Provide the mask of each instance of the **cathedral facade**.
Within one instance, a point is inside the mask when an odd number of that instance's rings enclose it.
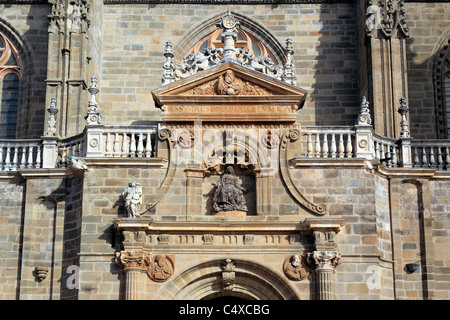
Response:
[[[205,300],[230,297],[251,300],[309,300],[450,299],[450,1],[381,0],[226,0],[0,0],[0,82],[1,104],[0,147],[0,299],[101,300]]]

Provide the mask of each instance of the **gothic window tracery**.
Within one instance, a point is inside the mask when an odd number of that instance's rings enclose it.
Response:
[[[16,136],[17,115],[18,107],[19,83],[22,76],[22,69],[17,50],[8,38],[4,34],[0,32],[0,98],[0,138],[14,139]]]
[[[263,56],[268,57],[272,59],[272,61],[277,61],[276,57],[272,53],[268,48],[262,41],[252,34],[244,30],[239,29],[237,39],[235,45],[236,48],[246,50],[250,52],[255,56]],[[206,50],[206,48],[216,49],[217,48],[223,48],[224,46],[221,39],[221,33],[224,31],[221,29],[217,29],[203,38],[195,44],[187,54],[195,53]]]

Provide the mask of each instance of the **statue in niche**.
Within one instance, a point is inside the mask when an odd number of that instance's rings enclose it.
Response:
[[[126,187],[122,193],[122,195],[125,201],[125,207],[127,211],[128,215],[128,217],[140,217],[140,214],[138,212],[142,204],[142,188],[141,184],[134,182],[129,182],[128,186]]]
[[[215,184],[216,189],[214,195],[213,204],[213,208],[215,212],[226,211],[242,211],[246,212],[248,211],[245,199],[244,194],[247,190],[240,185],[241,183],[239,178],[235,174],[234,170],[232,166],[228,166],[226,169],[224,174],[221,178],[217,184]]]

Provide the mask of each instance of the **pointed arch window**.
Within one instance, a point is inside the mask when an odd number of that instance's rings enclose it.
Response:
[[[8,38],[4,34],[0,32],[0,139],[12,139],[16,138],[17,113],[18,109],[19,85],[22,74],[22,69],[17,50]]]

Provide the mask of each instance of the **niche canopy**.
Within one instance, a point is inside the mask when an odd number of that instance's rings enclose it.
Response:
[[[221,36],[224,44],[223,48],[210,49],[190,55],[184,59],[184,64],[174,66],[173,61],[172,43],[167,41],[164,55],[166,59],[163,67],[164,71],[162,82],[162,86],[152,91],[156,106],[163,110],[162,120],[166,122],[209,121],[254,122],[277,122],[292,123],[296,122],[296,112],[303,104],[306,98],[307,91],[296,86],[296,79],[291,58],[293,52],[291,38],[286,39],[286,63],[282,66],[276,66],[269,57],[255,56],[251,52],[235,47],[239,23],[229,10],[217,25],[223,29]]]

